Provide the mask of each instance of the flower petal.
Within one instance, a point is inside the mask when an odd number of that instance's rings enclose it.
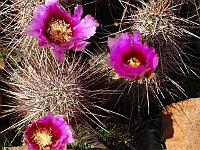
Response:
[[[53,52],[54,56],[58,62],[63,62],[64,60],[64,54],[63,49],[57,48],[53,48]]]
[[[59,46],[52,43],[51,44],[51,45],[53,49],[53,53],[57,61],[62,62],[64,61],[64,54],[66,50],[63,48]]]
[[[40,35],[44,30],[44,24],[46,11],[46,7],[42,5],[38,5],[35,10],[34,12],[34,16],[30,26],[26,27],[25,32],[26,33],[35,37],[39,37]]]
[[[70,39],[70,40],[60,45],[62,47],[67,49],[71,49],[73,46],[75,41],[73,37]]]
[[[84,48],[90,44],[90,42],[82,41],[75,41],[75,42],[72,48],[73,50],[80,51],[84,49]]]
[[[35,122],[28,126],[24,133],[24,140],[26,145],[28,149],[37,150],[37,149],[41,149],[41,146],[43,147],[42,149],[47,150],[47,149],[58,150],[63,150],[66,148],[66,144],[74,141],[72,136],[73,132],[73,130],[71,126],[67,124],[63,118],[59,115],[53,117],[50,111],[47,115],[39,119]],[[48,137],[51,136],[51,137],[47,139],[52,141],[47,141],[51,144],[46,145],[40,145],[40,143],[42,144],[43,142],[41,138],[39,138],[37,139],[42,141],[41,142],[39,141],[36,142],[33,137],[38,133],[41,134],[44,130],[44,132],[43,134]]]
[[[80,22],[74,29],[74,33],[75,39],[80,40],[85,40],[89,38],[95,34],[96,33],[96,29],[99,25],[97,21],[92,17],[89,15],[88,15],[84,17]]]
[[[43,5],[38,5],[35,10],[34,12],[33,19],[31,24],[34,29],[38,31],[42,29],[43,31],[44,29],[44,24],[46,17],[46,7]]]
[[[25,29],[25,33],[31,35],[35,37],[39,37],[40,33],[41,32],[36,31],[32,26],[31,24],[29,27],[28,25]]]
[[[73,143],[74,142],[74,138],[70,137],[69,137],[67,142],[69,143]]]
[[[131,37],[128,33],[123,33],[113,39],[114,38],[108,38],[108,45],[110,49],[110,56],[107,60],[108,64],[115,69],[116,72],[121,76],[127,78],[131,80],[142,79],[145,77],[149,77],[151,74],[156,68],[158,64],[158,58],[156,54],[155,53],[155,49],[153,48],[148,48],[147,44],[142,44],[140,40],[141,40],[141,36],[139,32],[135,32]],[[130,65],[129,63],[130,62],[134,65]]]
[[[83,13],[83,7],[82,6],[77,4],[74,10],[74,12],[73,17],[72,15],[73,20],[71,20],[72,25],[75,26],[79,24],[81,20],[81,17]]]
[[[39,46],[47,46],[51,43],[50,42],[42,33],[39,37],[40,39],[38,43]]]
[[[114,44],[118,42],[119,38],[115,37],[117,38],[111,38],[109,36],[107,42],[110,49],[112,48],[112,46],[116,45]]]
[[[58,61],[62,62],[64,58],[64,54],[66,50],[67,49],[71,49],[71,48],[78,51],[82,50],[91,43],[86,41],[84,41],[88,39],[96,33],[96,29],[99,25],[95,19],[91,16],[90,15],[86,15],[82,20],[81,17],[83,13],[83,7],[80,5],[76,5],[73,15],[66,11],[60,6],[58,4],[58,0],[45,0],[45,5],[41,5],[41,4],[37,6],[34,12],[33,19],[31,23],[31,26],[26,27],[26,33],[31,35],[40,39],[38,45],[41,46],[52,46],[54,55]],[[54,30],[58,30],[51,27],[56,24],[58,24],[60,32],[64,34],[61,35],[54,35]],[[66,29],[68,31],[63,31]]]
[[[45,4],[46,6],[53,5],[57,5],[58,4],[58,0],[45,0]]]
[[[112,67],[113,67],[113,62],[111,58],[112,57],[108,57],[106,60],[107,64]]]
[[[135,42],[140,42],[141,38],[141,35],[139,31],[135,31],[133,35],[131,37],[132,41]]]

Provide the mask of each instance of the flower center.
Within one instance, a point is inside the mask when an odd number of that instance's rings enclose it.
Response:
[[[35,134],[33,136],[33,140],[42,148],[43,148],[52,144],[52,136],[50,132],[45,130],[41,131],[42,130],[37,130]]]
[[[140,64],[139,60],[134,57],[130,59],[125,63],[128,65],[133,68],[140,66]]]
[[[50,40],[55,43],[60,45],[61,44],[62,44],[67,41],[69,41],[69,40],[72,36],[72,32],[71,25],[66,23],[64,20],[63,20],[52,18],[49,23],[48,25],[47,32],[48,35]]]

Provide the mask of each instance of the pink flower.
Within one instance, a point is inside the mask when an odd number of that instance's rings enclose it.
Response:
[[[45,0],[45,5],[38,5],[35,10],[33,15],[33,19],[30,26],[27,27],[25,32],[31,35],[40,39],[39,42],[39,46],[51,46],[53,49],[54,55],[59,62],[63,61],[66,49],[71,49],[79,51],[84,49],[86,46],[90,44],[90,42],[85,41],[96,33],[96,28],[97,28],[99,24],[97,22],[91,15],[86,15],[82,20],[81,18],[83,11],[83,9],[81,5],[76,5],[73,16],[72,14],[71,16],[70,13],[61,8],[58,4],[58,0]]]
[[[74,139],[72,138],[73,130],[71,126],[67,124],[63,117],[59,116],[54,116],[54,118],[50,112],[49,111],[48,115],[41,118],[34,122],[30,125],[28,127],[25,131],[24,136],[24,140],[26,145],[28,149],[35,150],[63,150],[66,148],[66,144],[74,142]]]
[[[155,49],[153,48],[149,48],[146,44],[142,44],[140,40],[141,40],[141,36],[139,32],[135,32],[132,36],[127,33],[124,33],[120,35],[118,35],[114,38],[108,38],[108,45],[110,49],[110,56],[108,59],[108,64],[115,69],[116,72],[121,76],[127,78],[131,80],[142,79],[145,77],[149,77],[155,70],[158,64],[158,57],[155,53]]]

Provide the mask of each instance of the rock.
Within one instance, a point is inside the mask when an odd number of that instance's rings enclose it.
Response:
[[[163,111],[163,128],[166,140],[166,145],[169,150],[199,150],[200,148],[200,98],[193,98],[187,100],[181,101],[177,103],[174,103],[166,107]]]

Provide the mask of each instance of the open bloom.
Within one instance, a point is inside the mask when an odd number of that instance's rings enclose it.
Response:
[[[74,142],[74,139],[72,138],[73,130],[71,126],[67,124],[63,117],[58,115],[53,117],[51,113],[49,111],[48,115],[41,118],[34,122],[30,125],[28,127],[25,131],[24,136],[24,140],[26,145],[28,149],[35,150],[44,150],[42,149],[49,150],[63,150],[66,148],[66,144]]]
[[[27,27],[25,32],[31,35],[40,39],[39,42],[39,46],[51,46],[53,49],[54,55],[58,61],[63,61],[64,57],[64,52],[68,49],[79,50],[77,51],[83,50],[86,46],[90,44],[90,42],[84,41],[94,35],[99,24],[97,22],[91,15],[86,15],[82,20],[81,18],[83,11],[83,9],[81,5],[76,5],[73,16],[72,14],[71,16],[70,13],[61,8],[58,4],[58,0],[45,0],[45,5],[39,4],[36,8],[33,15],[33,19],[30,26]]]
[[[127,33],[124,33],[120,35],[118,35],[114,38],[108,38],[108,45],[110,49],[110,56],[108,59],[108,64],[113,67],[118,74],[119,75],[123,77],[127,78],[131,80],[139,79],[143,79],[145,77],[149,77],[155,70],[158,64],[158,57],[155,53],[155,49],[153,48],[149,48],[146,44],[146,43],[142,44],[140,40],[141,40],[141,36],[139,32],[137,30],[132,36]]]

